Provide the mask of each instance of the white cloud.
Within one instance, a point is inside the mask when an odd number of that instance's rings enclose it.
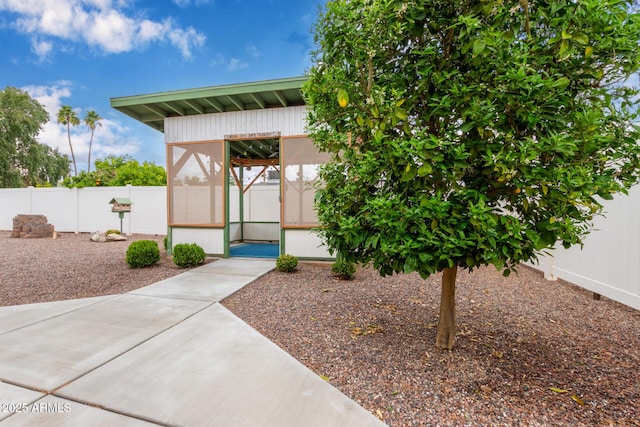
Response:
[[[168,36],[174,46],[179,48],[184,58],[191,58],[191,51],[192,47],[199,47],[203,45],[206,39],[206,37],[190,27],[185,30],[178,28],[171,29],[168,33]]]
[[[240,59],[236,58],[232,58],[227,65],[227,71],[231,72],[239,69],[243,69],[248,67],[248,65],[246,62],[242,62]]]
[[[257,58],[261,56],[261,53],[255,45],[251,44],[247,44],[245,48],[245,49],[253,58]]]
[[[146,43],[162,39],[163,35],[167,30],[167,20],[163,23],[156,22],[144,19],[140,24],[140,28],[138,33],[139,37],[141,43]]]
[[[240,69],[244,69],[249,67],[248,63],[240,59],[234,57],[228,60],[224,55],[216,54],[208,64],[212,67],[220,67],[224,66],[228,72],[232,72]]]
[[[46,61],[53,48],[53,44],[49,41],[45,40],[39,40],[37,37],[32,40],[32,50],[38,57],[40,61]]]
[[[167,42],[178,48],[184,58],[191,58],[193,49],[203,46],[206,39],[205,35],[191,27],[184,28],[176,25],[168,18],[159,22],[127,14],[126,2],[121,0],[0,0],[0,11],[8,11],[16,16],[12,24],[19,31],[32,37],[33,50],[41,58],[51,53],[54,39],[83,43],[106,53],[119,53],[144,48],[151,42]]]
[[[89,44],[94,46],[98,46],[107,53],[117,53],[126,52],[132,50],[137,26],[135,21],[114,10],[110,10],[102,13],[92,13],[88,18],[90,22],[89,25],[82,35]]]
[[[72,83],[67,81],[60,81],[50,86],[28,86],[22,88],[43,105],[49,114],[50,120],[45,125],[39,136],[40,142],[57,149],[62,153],[70,156],[70,151],[66,126],[57,123],[57,114],[60,108],[65,104],[64,99],[70,97],[72,92]],[[130,130],[117,121],[104,118],[96,128],[91,149],[92,164],[96,159],[104,158],[108,155],[133,155],[141,150],[141,142],[134,137],[130,137]],[[71,128],[71,141],[79,172],[87,169],[87,164],[91,131],[82,123],[79,125]],[[79,109],[73,109],[81,121],[86,112]]]

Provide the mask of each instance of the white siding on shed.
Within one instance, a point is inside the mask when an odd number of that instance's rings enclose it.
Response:
[[[217,140],[222,140],[229,135],[278,132],[283,136],[301,135],[305,133],[305,127],[307,111],[305,106],[290,107],[207,114],[181,117],[171,117],[165,119],[165,143],[172,143]]]

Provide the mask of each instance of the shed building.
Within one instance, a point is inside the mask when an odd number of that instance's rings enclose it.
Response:
[[[250,243],[270,243],[276,247],[276,254],[290,254],[303,259],[329,259],[329,253],[313,229],[319,223],[313,206],[314,194],[313,184],[318,178],[317,167],[328,160],[328,154],[319,152],[305,133],[307,111],[301,90],[305,77],[283,79],[111,98],[111,107],[163,133],[167,149],[168,239],[169,249],[178,243],[198,243],[208,254],[225,257],[234,256],[234,250]]]

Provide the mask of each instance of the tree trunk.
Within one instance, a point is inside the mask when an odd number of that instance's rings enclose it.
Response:
[[[440,314],[436,339],[436,348],[452,350],[455,339],[455,294],[457,266],[453,266],[443,270],[440,310]]]
[[[89,150],[88,155],[88,160],[87,173],[91,172],[90,171],[91,165],[91,156],[92,142],[94,135],[94,129],[92,129],[90,140]]]
[[[70,148],[71,155],[74,168],[74,176],[77,176],[77,169],[75,157],[71,141],[70,136],[70,127],[69,123],[67,123],[68,133],[68,140]]]

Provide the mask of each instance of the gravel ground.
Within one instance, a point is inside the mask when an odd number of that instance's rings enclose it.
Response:
[[[124,293],[145,286],[186,271],[177,267],[167,255],[163,248],[163,236],[145,235],[127,236],[128,241],[98,243],[90,241],[90,233],[60,233],[56,239],[29,239],[11,238],[9,231],[0,231],[0,306],[45,302],[78,298]],[[156,265],[141,269],[130,269],[125,260],[126,250],[132,241],[147,239],[158,242],[162,258]]]
[[[469,274],[459,271],[457,295],[457,336],[455,348],[452,352],[435,350],[436,323],[439,310],[440,275],[424,280],[415,274],[382,278],[370,269],[360,269],[351,282],[333,280],[328,265],[302,264],[294,274],[271,272],[222,302],[226,307],[350,397],[391,426],[640,426],[640,312],[604,298],[596,302],[591,293],[561,281],[549,283],[537,271],[522,266],[518,275],[505,278],[492,267]]]
[[[470,274],[458,272],[456,348],[450,352],[434,349],[439,301],[440,275],[422,281],[416,274],[381,278],[373,270],[360,268],[354,281],[337,281],[331,277],[329,264],[302,263],[294,274],[271,272],[222,302],[230,310],[354,400],[392,426],[640,426],[640,312],[607,299],[593,300],[591,293],[564,282],[547,282],[538,271],[523,267],[518,275],[504,278],[491,267]],[[89,234],[63,234],[57,239],[11,239],[8,232],[0,232],[0,305],[22,304],[127,292],[185,271],[174,266],[161,249],[162,261],[152,268],[129,269],[123,257],[131,240],[156,239],[162,249],[162,236],[135,235],[126,242],[97,243],[89,241]]]

